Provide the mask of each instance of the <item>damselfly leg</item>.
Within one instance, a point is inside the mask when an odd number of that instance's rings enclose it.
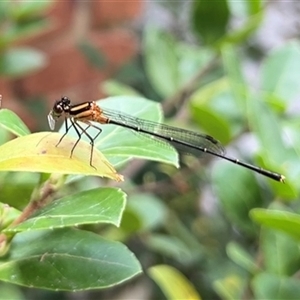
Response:
[[[71,158],[73,154],[75,148],[79,142],[83,134],[90,140],[91,149],[90,158],[90,166],[96,169],[95,166],[94,167],[92,163],[93,157],[94,145],[95,141],[102,131],[102,129],[88,122],[84,122],[88,125],[86,128],[84,128],[77,122],[73,120],[72,119],[73,126],[75,130],[79,137],[72,148],[71,153]],[[93,137],[87,132],[88,128],[89,128],[92,127],[98,130],[97,134]],[[80,128],[81,132],[79,132],[78,128]]]
[[[85,129],[75,120],[71,118],[69,118],[69,120],[71,124],[68,124],[68,118],[65,118],[64,122],[65,124],[65,132],[61,137],[55,147],[59,146],[59,145],[64,138],[72,127],[73,127],[75,131],[78,136],[78,138],[75,143],[71,150],[70,154],[70,158],[72,158],[73,154],[73,153],[75,149],[82,137],[82,135],[84,135],[89,139],[91,147],[90,160],[90,166],[96,169],[93,165],[92,163],[93,159],[93,155],[94,145],[95,141],[102,131],[102,129],[89,122],[85,121],[84,123],[88,125]],[[90,128],[90,126],[98,130],[97,134],[93,137],[87,132],[88,128]]]

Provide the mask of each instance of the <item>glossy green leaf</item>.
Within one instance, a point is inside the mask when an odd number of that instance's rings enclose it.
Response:
[[[0,126],[1,126],[17,136],[24,136],[30,134],[30,132],[28,128],[24,123],[13,111],[6,109],[0,109]]]
[[[192,11],[192,23],[193,27],[198,35],[203,40],[205,44],[211,44],[215,42],[225,34],[227,25],[229,20],[229,10],[228,5],[226,0],[221,0],[216,3],[213,1],[199,0],[193,2]]]
[[[280,98],[282,102],[287,102],[289,103],[293,100],[299,95],[300,91],[300,81],[298,73],[300,66],[300,44],[297,42],[290,42],[284,46],[272,52],[269,56],[264,62],[262,68],[262,80],[261,89],[269,93],[275,94],[276,96]]]
[[[250,211],[250,215],[253,220],[261,225],[267,226],[274,229],[282,231],[290,235],[299,240],[300,240],[300,216],[297,214],[285,211],[262,209],[257,208]]]
[[[175,94],[180,87],[179,81],[178,66],[178,58],[176,52],[176,45],[174,40],[172,36],[166,33],[154,28],[148,28],[145,34],[144,44],[145,62],[145,67],[147,75],[151,83],[154,88],[161,96],[165,98]]]
[[[253,279],[252,284],[252,288],[254,293],[255,299],[264,299],[281,300],[285,299],[294,300],[292,299],[298,300],[300,293],[300,287],[298,278],[293,278],[285,277],[265,272],[259,274]]]
[[[265,270],[274,274],[291,276],[292,275],[299,270],[300,264],[300,254],[298,242],[295,239],[284,233],[264,227],[261,233],[261,243],[260,241],[262,255],[264,258],[264,266]]]
[[[111,178],[119,181],[124,180],[122,176],[117,174],[115,170],[100,152],[94,149],[92,162],[94,167],[90,166],[91,146],[84,141],[80,141],[74,150],[72,158],[69,157],[76,140],[66,136],[56,148],[56,146],[61,137],[60,133],[55,133],[41,132],[14,139],[0,147],[0,171],[18,171],[39,172],[48,173],[71,174],[93,175],[98,176]]]
[[[71,195],[55,201],[40,210],[34,215],[20,224],[14,227],[7,228],[4,232],[15,232],[29,230],[36,230],[52,228],[59,228],[82,225],[83,224],[90,224],[107,223],[119,226],[124,208],[126,203],[125,194],[120,190],[109,188],[98,188]]]
[[[259,189],[257,185],[256,180],[253,174],[250,170],[246,170],[229,162],[219,161],[217,165],[213,169],[212,175],[213,187],[217,196],[220,200],[224,212],[231,222],[247,232],[250,235],[255,233],[255,227],[249,217],[249,213],[250,209],[261,205],[262,201]]]
[[[74,291],[105,288],[119,284],[135,276],[141,272],[141,268],[139,263],[133,255],[125,246],[118,242],[108,241],[93,233],[89,232],[72,229],[61,229],[57,230],[52,230],[23,232],[16,235],[13,240],[7,258],[0,263],[0,280],[24,286],[54,290],[59,290]]]
[[[17,78],[15,77],[23,76],[24,74],[28,75],[28,73],[38,70],[46,65],[46,59],[45,55],[41,52],[28,47],[22,47],[17,48],[13,48],[9,49],[1,55],[0,60],[0,73],[4,76],[12,77]]]
[[[156,139],[151,138],[151,136],[139,133],[129,129],[114,125],[98,124],[94,124],[103,130],[95,142],[95,145],[113,165],[117,165],[126,161],[133,157],[138,158],[152,160],[172,164],[178,168],[178,154],[175,149],[168,144]],[[118,97],[112,97],[96,102],[100,107],[121,112],[120,113],[120,121],[122,121],[122,114],[129,116],[150,120],[156,122],[160,122],[162,119],[162,115],[161,110],[158,104],[148,100],[139,97],[129,96],[120,96]],[[95,136],[99,131],[93,128],[89,128],[88,131],[91,136]],[[77,137],[76,131],[70,129],[70,135]],[[65,131],[65,126],[62,126],[60,131],[64,133]],[[84,140],[89,141],[87,137],[83,136]]]
[[[148,269],[148,273],[151,278],[158,284],[164,293],[167,299],[171,300],[174,299],[196,300],[201,298],[200,296],[194,287],[191,282],[190,282],[176,269],[170,266],[166,265],[158,265],[152,267]]]
[[[226,249],[227,255],[237,264],[248,271],[249,272],[253,274],[259,270],[259,267],[252,256],[244,249],[238,244],[235,242],[231,242],[227,245]]]

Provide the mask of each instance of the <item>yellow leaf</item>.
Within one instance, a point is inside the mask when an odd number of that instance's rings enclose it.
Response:
[[[74,150],[72,158],[70,158],[71,151],[77,139],[75,139],[65,136],[61,142],[56,148],[56,146],[62,134],[57,133],[41,132],[20,137],[12,140],[0,146],[0,171],[24,171],[49,173],[72,174],[92,175],[111,178],[117,181],[123,181],[123,176],[118,174],[111,164],[107,160],[100,151],[94,148],[93,155],[93,163],[94,169],[90,164],[91,145],[84,141],[80,141]]]
[[[173,300],[177,299],[192,300],[200,300],[201,298],[197,292],[192,284],[176,269],[167,265],[158,265],[147,269],[150,276],[160,287],[164,293],[168,300]]]

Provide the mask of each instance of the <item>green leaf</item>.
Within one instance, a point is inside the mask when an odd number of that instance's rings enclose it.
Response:
[[[78,45],[79,50],[84,54],[86,59],[92,67],[96,68],[102,71],[103,69],[107,64],[107,59],[104,54],[100,51],[92,44],[88,41],[82,41],[84,42],[80,42]]]
[[[192,23],[193,27],[198,35],[203,40],[205,44],[211,44],[215,42],[220,38],[226,33],[226,29],[229,19],[229,9],[226,0],[214,1],[199,0],[193,2],[192,13]]]
[[[138,231],[142,228],[142,221],[136,213],[129,208],[127,206],[126,209],[123,214],[121,223],[120,228],[113,228],[109,230],[109,235],[106,234],[106,237],[108,237],[111,239],[122,241],[120,240],[126,240],[126,238],[130,238],[132,234]]]
[[[187,265],[191,265],[195,263],[195,261],[199,261],[199,259],[203,258],[205,250],[204,247],[191,231],[174,215],[170,215],[165,223],[165,228],[172,237],[172,239],[165,239],[166,243],[161,243],[163,249],[164,245],[168,245],[168,242],[174,243],[175,248],[168,252],[172,254],[176,251],[180,252],[181,251],[187,251],[183,249],[189,250],[188,255],[180,258],[181,263],[183,263]],[[181,246],[183,242],[184,247]]]
[[[147,28],[145,35],[144,43],[145,59],[145,67],[147,75],[150,81],[154,88],[161,96],[165,98],[170,96],[176,93],[180,86],[179,82],[178,63],[178,58],[176,52],[176,45],[174,40],[172,36],[166,33],[154,28]]]
[[[52,230],[23,232],[16,235],[13,240],[11,246],[8,256],[0,265],[0,279],[11,283],[29,287],[57,290],[74,291],[105,288],[119,284],[135,276],[141,272],[141,268],[139,263],[133,255],[125,246],[118,242],[108,241],[93,233],[72,229],[62,229],[60,230]]]
[[[231,135],[229,126],[227,121],[219,114],[214,112],[211,108],[204,106],[193,106],[191,111],[194,121],[199,124],[202,129],[203,127],[205,131],[212,136],[216,137],[223,143],[227,143],[230,141]]]
[[[1,126],[17,136],[24,136],[30,134],[29,130],[22,120],[12,111],[7,109],[0,109],[0,124]]]
[[[245,101],[248,90],[244,76],[242,73],[241,66],[239,62],[238,55],[235,49],[232,45],[228,44],[226,46],[222,47],[221,52],[222,50],[222,57],[224,66],[227,73],[229,84],[231,88],[231,91],[234,97],[235,103],[241,112],[244,112],[246,108]]]
[[[243,249],[240,245],[235,242],[229,242],[226,248],[227,255],[237,264],[248,271],[249,272],[253,274],[257,272],[259,269],[259,267],[250,254]]]
[[[188,263],[189,261],[193,261],[193,253],[186,244],[178,238],[169,235],[163,234],[148,234],[143,241],[152,252],[155,252],[166,257],[172,258],[181,263],[184,264]]]
[[[46,11],[50,6],[50,5],[54,2],[50,0],[46,0],[44,1],[22,1],[17,3],[17,5],[11,5],[10,14],[10,16],[19,21],[34,19],[40,14]]]
[[[196,91],[192,96],[190,102],[191,106],[191,110],[200,108],[211,112],[217,120],[218,127],[224,126],[224,129],[222,128],[217,131],[214,124],[206,125],[207,123],[203,121],[200,117],[196,115],[194,121],[205,127],[208,131],[210,126],[214,129],[213,132],[207,131],[212,135],[216,138],[222,141],[222,143],[229,143],[228,134],[230,134],[230,138],[233,134],[239,134],[242,128],[244,128],[244,119],[241,115],[241,108],[237,105],[231,90],[228,78],[223,77],[208,84]]]
[[[46,64],[46,59],[45,55],[41,52],[28,47],[20,47],[18,48],[11,48],[7,50],[1,55],[0,60],[0,73],[4,76],[12,77],[14,78],[23,76],[35,71],[45,66]]]
[[[148,273],[151,278],[158,284],[164,293],[167,299],[171,300],[174,299],[196,300],[201,298],[200,296],[194,287],[191,282],[190,282],[176,269],[170,266],[166,265],[158,265],[152,267],[148,269]]]
[[[7,18],[11,4],[12,3],[5,2],[1,1],[3,2],[0,2],[0,22],[3,23],[7,20]]]
[[[152,160],[171,164],[178,167],[178,154],[175,149],[168,144],[163,142],[148,135],[136,132],[120,126],[103,124],[98,126],[101,127],[102,131],[99,137],[95,142],[95,147],[97,147],[113,165],[117,165],[123,163],[133,157],[138,158]],[[122,121],[122,115],[126,115],[128,117],[135,117],[150,120],[156,122],[160,122],[162,118],[162,115],[160,107],[157,103],[139,97],[129,96],[120,96],[116,97],[112,97],[96,102],[100,107],[120,112],[120,121]],[[90,127],[88,131],[91,136],[95,136],[99,131]],[[71,129],[70,134],[77,138],[77,135],[75,131]],[[62,126],[60,131],[64,133],[65,131],[65,126]],[[89,141],[87,137],[83,135],[82,139]]]
[[[1,127],[2,125],[0,125],[0,146],[1,145],[8,141],[10,138],[10,133],[6,130],[5,130],[2,128]],[[1,117],[0,119],[0,124],[1,124]],[[0,111],[1,113],[1,109]]]
[[[113,80],[107,80],[101,83],[101,91],[102,89],[104,93],[111,96],[119,96],[123,95],[134,96],[140,96],[138,92],[139,91],[137,91],[131,87],[120,82]]]
[[[261,0],[250,0],[240,1],[238,2],[234,0],[228,0],[228,5],[230,6],[230,10],[231,14],[238,18],[243,19],[258,13],[263,9],[262,2]]]
[[[219,198],[224,212],[231,222],[247,232],[250,235],[255,233],[255,227],[249,217],[249,213],[250,209],[261,205],[262,203],[260,192],[253,174],[250,170],[246,170],[236,165],[229,163],[231,162],[220,161],[213,169],[212,176],[214,189],[218,198]]]
[[[141,230],[149,230],[154,229],[159,226],[163,224],[167,216],[168,210],[161,200],[150,194],[136,194],[131,196],[127,208],[135,213],[140,218],[142,225]]]
[[[197,76],[200,70],[207,68],[207,65],[211,64],[214,59],[214,53],[209,49],[204,47],[200,48],[198,46],[185,43],[178,43],[176,46],[176,53],[178,54],[179,66],[178,64],[179,72],[179,81],[182,87],[184,85],[189,85],[193,77]],[[208,76],[203,79],[203,82],[207,82],[209,76],[213,76],[215,79],[214,74],[209,73]]]
[[[20,211],[17,210],[12,207],[7,205],[0,202],[0,220],[1,218],[0,231],[1,231],[11,224],[20,214]]]
[[[285,211],[262,209],[257,208],[250,211],[250,216],[253,220],[261,225],[267,226],[267,227],[282,231],[290,235],[300,241],[300,216],[297,214]]]
[[[217,292],[221,299],[232,300],[241,299],[244,292],[245,281],[240,275],[228,273],[230,274],[226,277],[221,279],[215,280],[213,284],[215,292],[216,291]]]
[[[195,105],[210,105],[213,99],[225,93],[229,90],[230,87],[229,82],[227,78],[222,77],[222,78],[213,81],[200,88],[196,91],[194,93],[191,98],[191,103]]]
[[[286,159],[286,149],[283,141],[281,135],[281,128],[280,123],[276,115],[267,104],[260,100],[252,97],[247,103],[249,114],[248,113],[249,121],[255,133],[256,133],[259,139],[261,144],[261,148],[263,149],[265,165],[270,165],[281,162]]]
[[[11,26],[7,28],[0,37],[0,49],[3,51],[9,48],[10,48],[13,43],[20,43],[20,40],[25,41],[30,37],[37,34],[41,33],[50,28],[50,23],[48,19],[44,18],[40,18],[40,19],[29,20],[25,20],[25,22],[17,20],[18,23],[11,23]],[[17,77],[20,74],[16,74]]]
[[[298,74],[300,66],[300,46],[298,42],[293,41],[287,44],[281,48],[276,50],[271,53],[267,59],[265,59],[263,64],[262,69],[261,89],[269,93],[274,94],[284,103],[285,102],[289,103],[295,99],[299,95],[300,91],[300,80]]]
[[[114,169],[100,152],[94,149],[92,162],[94,167],[90,166],[91,146],[84,141],[80,141],[74,150],[72,158],[70,158],[71,151],[76,141],[66,136],[56,148],[56,146],[61,137],[60,133],[55,133],[41,132],[17,138],[1,146],[0,147],[0,171],[21,171],[66,174],[73,174],[92,175],[111,178],[119,181],[124,180],[122,176],[116,173]]]
[[[263,8],[263,1],[259,0],[247,0],[246,2],[247,8],[248,6],[248,11],[249,15],[252,15],[260,12]]]
[[[260,242],[262,254],[264,258],[264,262],[265,270],[270,272],[274,274],[291,276],[299,270],[300,260],[300,254],[298,242],[287,234],[267,228],[263,228],[261,235],[261,242]]]
[[[106,235],[108,237],[111,239],[125,240],[126,238],[130,238],[132,234],[137,232],[141,233],[148,233],[163,224],[166,218],[167,213],[167,209],[160,200],[152,195],[148,194],[136,194],[131,196],[123,215],[121,224],[119,229],[114,228],[110,229]]]
[[[1,175],[0,186],[1,184],[1,192],[0,201],[11,206],[20,210],[24,209],[24,208],[28,203],[31,197],[32,192],[39,182],[40,174],[36,173],[26,172],[2,172]]]
[[[252,282],[252,286],[254,294],[255,299],[268,299],[277,300],[288,299],[290,300],[295,299],[295,300],[299,299],[300,291],[299,281],[298,278],[292,278],[275,275],[270,273],[265,272],[259,274],[254,278]]]
[[[9,300],[7,299],[14,300],[26,300],[25,296],[20,289],[16,286],[8,284],[1,283],[1,291],[0,300]]]
[[[228,32],[226,35],[217,42],[217,46],[221,49],[224,45],[231,44],[235,45],[241,43],[245,43],[253,33],[257,30],[264,19],[263,16],[264,18],[263,12],[260,12],[248,18],[244,24],[236,30]]]
[[[20,224],[14,227],[7,228],[4,232],[15,232],[29,230],[36,230],[52,228],[59,228],[82,225],[83,224],[90,224],[107,223],[119,226],[124,208],[126,203],[125,194],[120,190],[109,188],[98,188],[71,195],[55,201],[38,211],[36,214]]]

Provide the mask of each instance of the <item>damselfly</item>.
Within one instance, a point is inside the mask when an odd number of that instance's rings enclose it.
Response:
[[[72,105],[69,97],[62,97],[60,100],[56,101],[48,116],[48,120],[51,130],[54,130],[57,119],[64,115],[65,121],[65,132],[57,144],[57,146],[73,126],[79,138],[75,143],[71,151],[71,157],[76,146],[80,140],[83,134],[90,140],[91,147],[90,164],[92,166],[94,142],[101,132],[103,130],[91,122],[95,122],[101,124],[112,124],[123,127],[144,134],[154,137],[165,143],[172,145],[178,152],[196,155],[202,152],[210,154],[251,170],[272,179],[284,183],[285,177],[278,173],[270,171],[225,155],[224,149],[220,142],[211,136],[163,124],[142,119],[127,115],[120,112],[100,108],[94,101],[85,102],[76,105]],[[97,136],[93,137],[86,131],[89,127],[93,127],[98,130]],[[83,128],[79,122],[86,123],[87,127]],[[70,124],[67,123],[69,119]]]

